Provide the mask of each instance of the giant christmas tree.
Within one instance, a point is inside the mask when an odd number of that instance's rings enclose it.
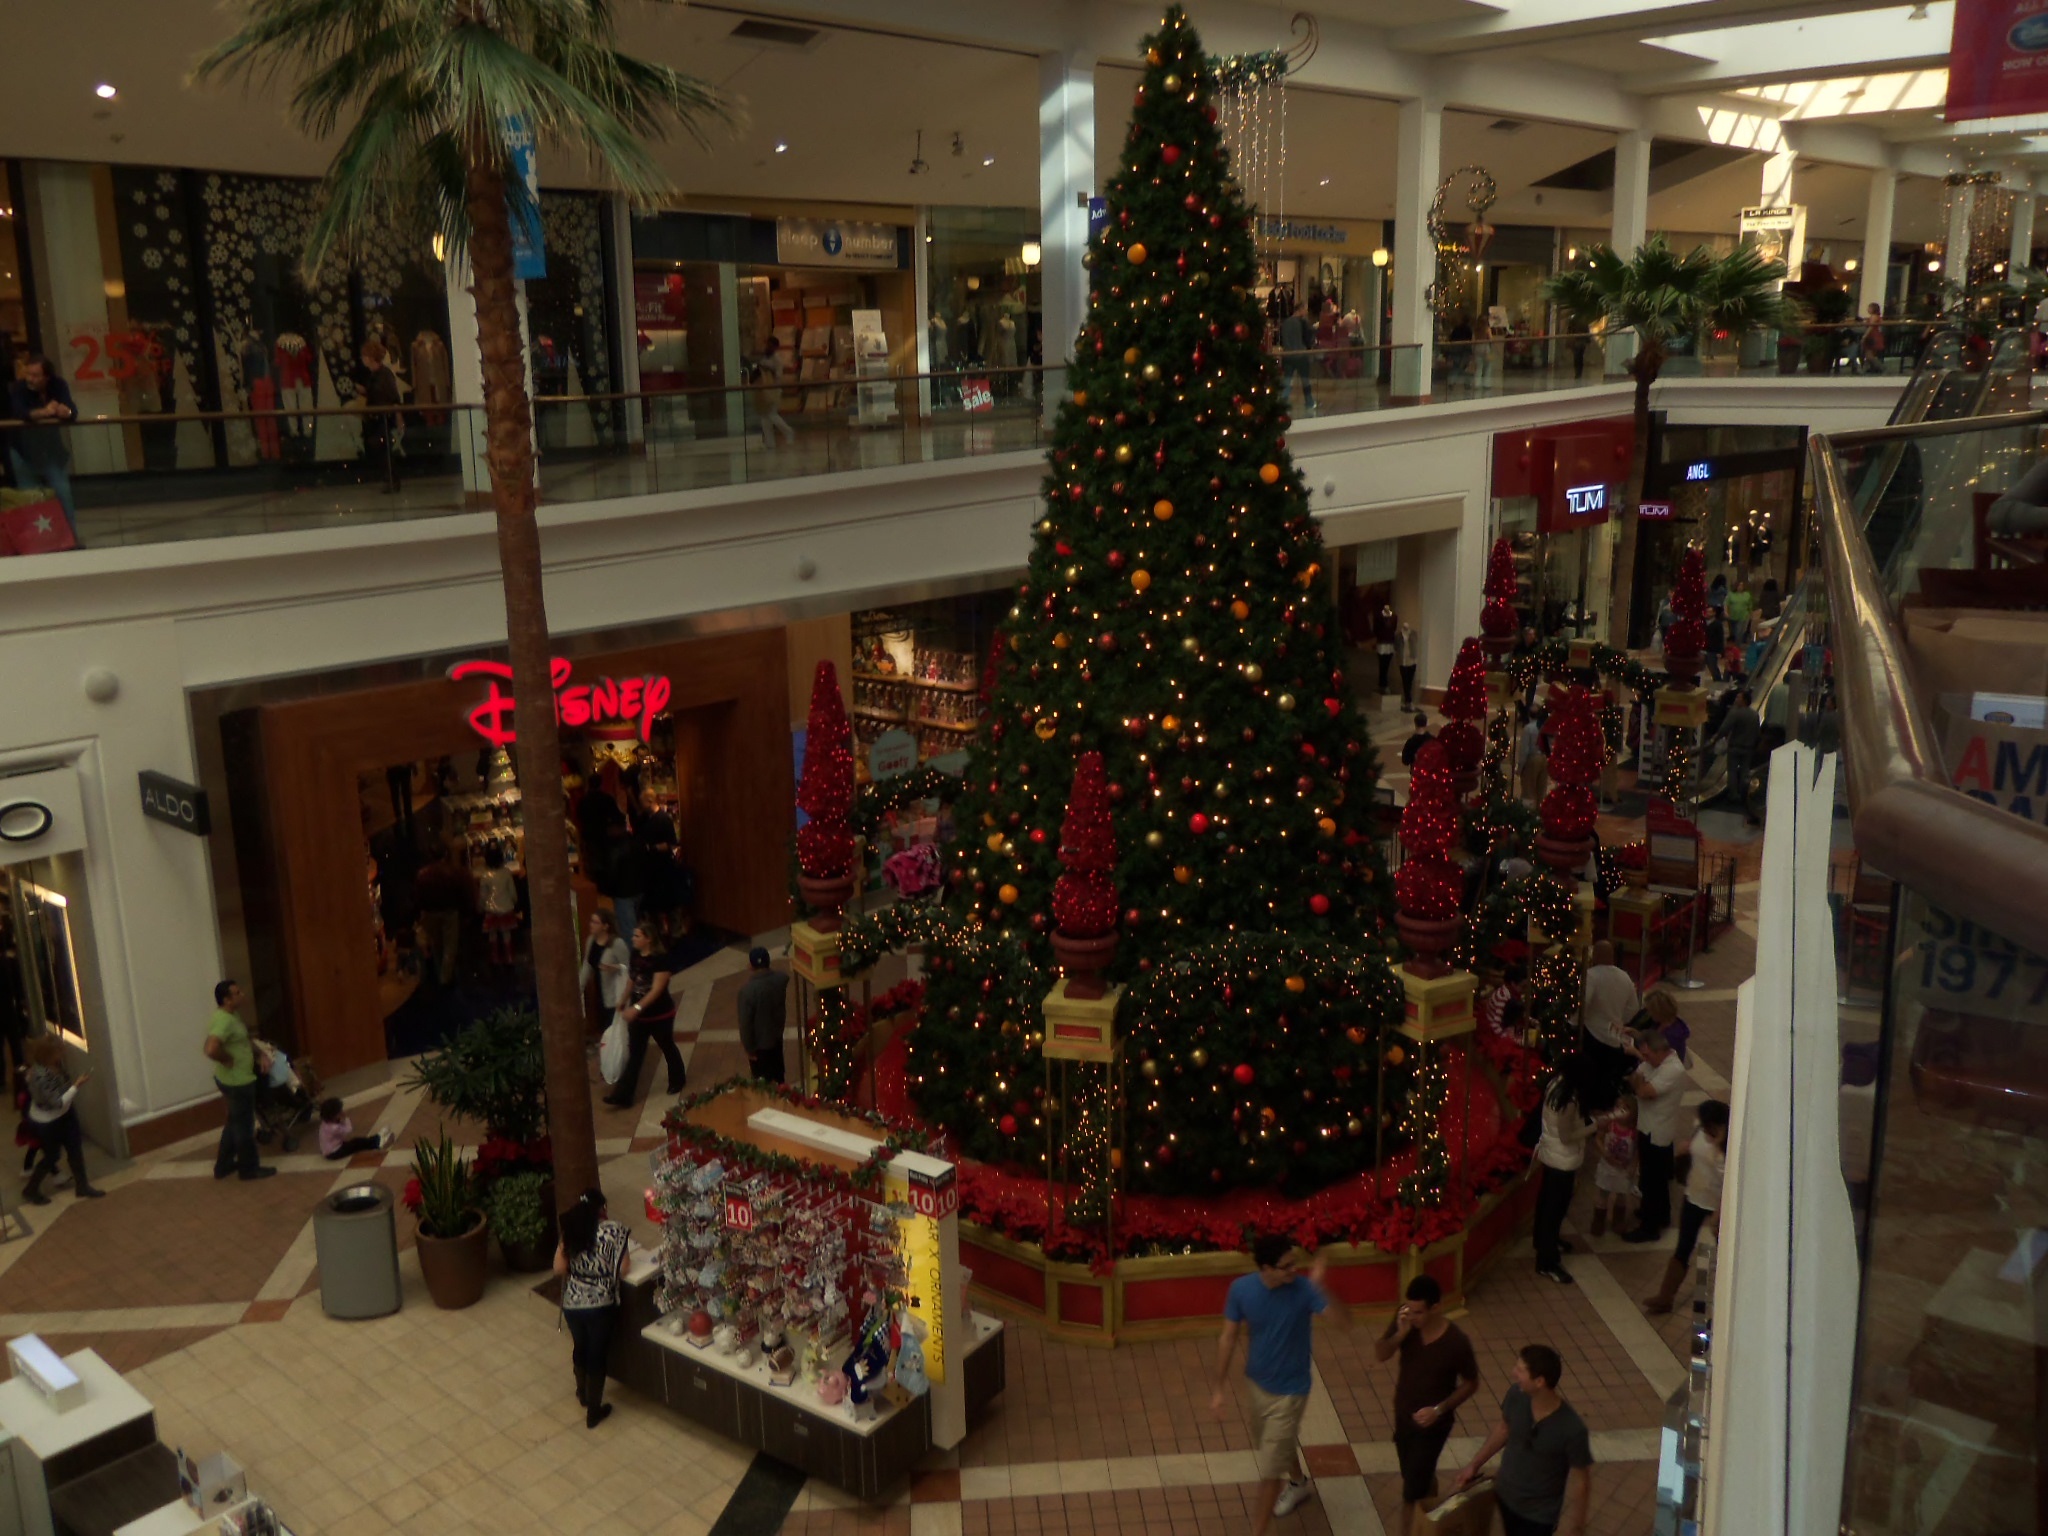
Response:
[[[1056,432],[1027,576],[1004,625],[985,720],[964,777],[943,897],[954,942],[935,942],[924,1020],[910,1043],[911,1088],[924,1115],[955,1132],[972,1156],[1039,1166],[1045,1148],[1041,999],[1059,976],[1050,954],[1062,821],[1079,756],[1101,753],[1114,826],[1120,943],[1108,978],[1129,984],[1117,1017],[1127,1041],[1126,1178],[1139,1191],[1327,1182],[1372,1160],[1378,1112],[1395,1121],[1406,1081],[1380,1083],[1399,1000],[1378,941],[1392,897],[1370,837],[1375,757],[1348,706],[1325,553],[1286,447],[1284,397],[1262,343],[1250,210],[1232,182],[1218,126],[1216,71],[1178,7],[1148,42],[1128,143],[1090,253],[1091,303]]]

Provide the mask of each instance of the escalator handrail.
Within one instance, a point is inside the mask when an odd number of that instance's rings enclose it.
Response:
[[[1954,789],[1931,722],[1918,700],[1900,629],[1877,566],[1859,527],[1836,460],[1839,447],[1910,433],[1922,435],[2019,423],[2026,418],[2048,421],[2048,411],[1962,422],[1814,436],[1808,440],[1840,704],[1842,737],[1855,839],[1866,861],[1937,906],[2039,954],[2048,954],[2048,829]]]

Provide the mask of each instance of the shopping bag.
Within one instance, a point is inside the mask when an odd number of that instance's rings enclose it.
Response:
[[[24,555],[66,551],[77,548],[77,542],[61,504],[53,497],[25,501],[22,493],[16,492],[7,497],[14,505],[0,505],[0,553]]]
[[[1496,1501],[1492,1478],[1480,1477],[1467,1487],[1449,1495],[1427,1513],[1427,1520],[1432,1536],[1492,1536]]]
[[[616,1014],[600,1040],[599,1063],[602,1076],[608,1084],[616,1085],[624,1074],[628,1049],[628,1028],[622,1017]]]

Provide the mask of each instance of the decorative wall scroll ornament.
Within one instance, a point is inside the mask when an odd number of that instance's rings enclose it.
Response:
[[[1438,184],[1426,221],[1436,250],[1436,277],[1425,294],[1435,313],[1448,315],[1457,283],[1446,279],[1447,271],[1453,271],[1461,261],[1479,261],[1495,231],[1483,216],[1498,198],[1498,186],[1492,175],[1482,166],[1467,164],[1447,173]],[[1462,242],[1454,231],[1447,217],[1447,199],[1458,180],[1470,176],[1465,192],[1465,206],[1473,218]]]
[[[643,744],[650,738],[653,722],[666,708],[672,696],[671,680],[657,675],[623,678],[602,677],[590,683],[569,687],[574,665],[566,658],[556,657],[551,660],[550,673],[558,724],[570,730],[616,722],[634,725]],[[500,683],[510,684],[513,669],[506,663],[489,660],[471,660],[456,664],[448,673],[452,682],[480,676],[490,680],[487,696],[469,711],[467,717],[476,733],[491,746],[506,747],[517,739],[513,718],[514,698]]]
[[[1235,177],[1252,209],[1255,246],[1262,250],[1277,248],[1285,199],[1286,137],[1286,79],[1307,64],[1319,47],[1319,25],[1309,12],[1296,12],[1290,22],[1290,34],[1299,34],[1288,48],[1208,58],[1218,97],[1219,120]]]

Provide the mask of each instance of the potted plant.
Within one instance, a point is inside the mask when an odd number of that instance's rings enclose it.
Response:
[[[557,1240],[552,1201],[551,1179],[537,1171],[502,1176],[491,1188],[487,1196],[488,1228],[495,1235],[509,1270],[515,1273],[537,1273],[550,1267]]]
[[[539,1143],[546,1124],[545,1074],[539,1016],[527,1008],[503,1008],[471,1024],[452,1037],[442,1051],[419,1058],[407,1086],[420,1089],[447,1113],[478,1122],[490,1138],[502,1138],[523,1147]]]
[[[443,1133],[436,1142],[421,1142],[414,1152],[415,1175],[406,1192],[405,1202],[417,1216],[417,1246],[422,1272],[435,1305],[447,1310],[471,1306],[482,1297],[487,1271],[488,1229],[483,1211],[479,1210],[469,1158]]]

